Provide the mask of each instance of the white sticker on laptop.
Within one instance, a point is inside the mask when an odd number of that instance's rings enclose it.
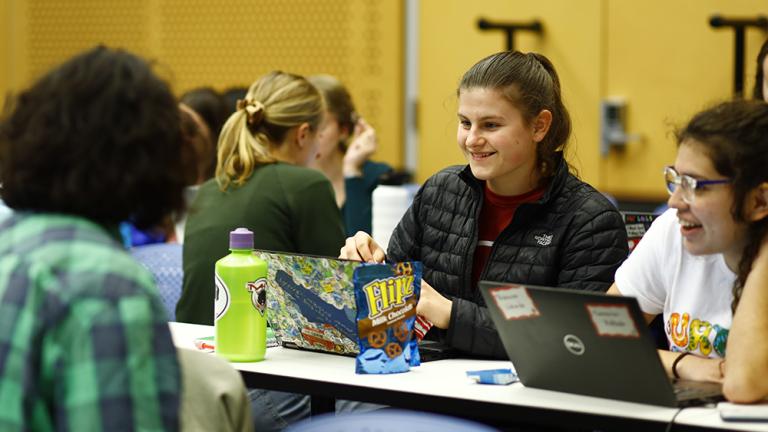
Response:
[[[498,308],[507,320],[513,320],[530,318],[539,316],[540,313],[525,287],[521,286],[507,286],[503,287],[490,289],[489,292],[493,298]]]
[[[587,304],[586,307],[595,328],[599,336],[638,338],[639,332],[631,315],[629,308],[624,305]]]

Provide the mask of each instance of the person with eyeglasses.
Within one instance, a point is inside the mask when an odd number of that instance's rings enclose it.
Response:
[[[668,202],[670,209],[657,219],[630,256],[618,270],[609,294],[636,296],[648,322],[662,313],[671,351],[660,350],[659,354],[668,373],[671,377],[702,381],[724,382],[724,395],[732,401],[749,402],[768,397],[768,381],[763,378],[768,371],[768,248],[768,169],[768,104],[753,101],[735,101],[722,103],[696,114],[677,135],[678,152],[674,165],[663,169],[664,179],[670,196]]]

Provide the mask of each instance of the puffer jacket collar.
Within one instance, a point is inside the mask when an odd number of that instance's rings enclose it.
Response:
[[[557,166],[554,174],[549,180],[544,193],[540,199],[532,204],[547,204],[551,201],[553,196],[558,196],[565,184],[569,174],[569,167],[563,156],[562,152],[557,152],[556,160]],[[478,179],[472,174],[470,166],[466,165],[459,174],[459,178],[467,184],[472,189],[475,194],[480,194],[475,197],[480,199],[483,193],[484,181]]]

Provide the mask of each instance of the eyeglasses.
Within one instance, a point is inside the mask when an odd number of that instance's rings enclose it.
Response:
[[[681,175],[671,166],[664,167],[664,175],[667,188],[670,195],[673,195],[679,185],[681,189],[683,201],[690,205],[694,202],[696,195],[696,191],[706,186],[711,185],[731,183],[732,179],[706,180],[700,180],[687,175]]]

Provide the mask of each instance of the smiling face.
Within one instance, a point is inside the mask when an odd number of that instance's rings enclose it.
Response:
[[[537,167],[536,146],[546,133],[536,133],[532,125],[527,124],[521,112],[497,90],[484,88],[470,88],[460,90],[459,98],[457,142],[467,159],[474,176],[481,180],[485,180],[490,190],[497,194],[509,196],[523,194],[535,188],[539,180],[539,171]]]
[[[730,269],[735,270],[740,258],[745,240],[746,225],[735,221],[731,212],[733,193],[730,184],[707,185],[697,190],[693,204],[688,204],[683,201],[681,187],[668,200],[669,207],[677,209],[684,246],[692,255],[701,255],[723,253]],[[693,139],[687,139],[681,143],[674,166],[675,170],[681,175],[688,175],[698,180],[712,180],[725,178],[715,168],[703,145]]]

